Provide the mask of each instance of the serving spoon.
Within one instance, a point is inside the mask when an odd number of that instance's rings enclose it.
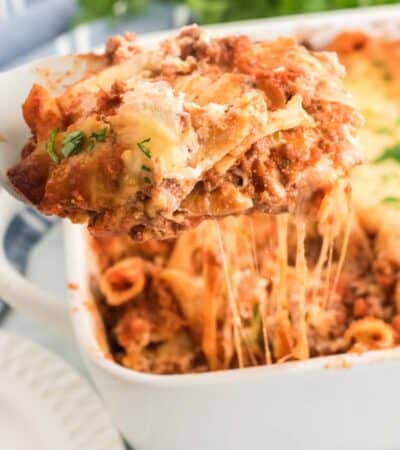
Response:
[[[29,203],[23,196],[18,194],[11,185],[7,176],[7,171],[19,161],[21,151],[30,135],[30,131],[22,117],[22,105],[34,83],[40,84],[48,89],[52,95],[57,95],[69,84],[79,81],[86,73],[99,69],[105,62],[95,54],[77,55],[54,56],[31,62],[14,69],[0,73],[0,186],[16,199],[29,205]]]

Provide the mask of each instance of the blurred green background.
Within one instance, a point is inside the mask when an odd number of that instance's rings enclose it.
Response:
[[[273,16],[300,13],[332,10],[336,9],[399,3],[397,0],[305,0],[301,1],[293,0],[180,0],[176,1],[166,0],[157,3],[179,3],[186,4],[191,10],[195,18],[201,23],[211,23]],[[140,14],[149,4],[157,2],[150,0],[78,0],[80,11],[74,23],[81,23],[103,17],[117,18],[123,16]]]

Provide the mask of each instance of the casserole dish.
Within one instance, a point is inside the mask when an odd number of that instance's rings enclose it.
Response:
[[[275,449],[331,449],[339,447],[345,449],[391,449],[399,446],[400,436],[395,412],[400,396],[396,391],[396,384],[400,371],[400,349],[320,358],[304,362],[203,374],[158,376],[139,373],[120,367],[109,358],[102,345],[102,331],[88,289],[88,280],[92,269],[86,248],[85,234],[82,227],[66,224],[68,280],[78,288],[71,291],[70,315],[79,345],[96,384],[123,434],[136,449],[151,450],[171,449],[178,450],[222,449],[235,450],[268,446]],[[321,46],[340,30],[359,28],[393,34],[396,30],[396,14],[400,18],[400,11],[397,6],[273,20],[265,20],[224,25],[210,28],[218,33],[243,33],[255,38],[271,38],[286,34],[299,34]],[[61,329],[68,330],[69,326],[64,306],[48,295],[41,292],[17,274],[0,250],[0,295],[17,307],[37,316]],[[24,98],[34,76],[29,65],[16,70],[6,85],[5,79],[0,77],[0,92],[6,100],[0,110],[2,129],[6,141],[2,146],[19,146],[25,137],[24,130],[14,130],[11,125],[18,112],[19,99]],[[8,223],[19,207],[3,192],[0,201],[0,238],[4,240]],[[152,46],[167,33],[156,33],[140,39],[144,45]]]

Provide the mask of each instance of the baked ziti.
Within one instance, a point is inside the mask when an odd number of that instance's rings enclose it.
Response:
[[[392,348],[400,343],[400,83],[400,41],[371,38],[359,33],[340,34],[328,47],[336,52],[347,69],[346,83],[367,121],[361,132],[361,141],[366,150],[368,162],[354,170],[351,181],[353,196],[348,186],[337,186],[322,202],[315,222],[304,223],[297,215],[257,215],[226,218],[220,221],[208,221],[172,240],[135,243],[128,238],[89,238],[99,270],[92,287],[104,324],[111,352],[116,361],[131,369],[161,374],[199,372],[295,361],[325,355]]]
[[[281,38],[274,41],[253,41],[244,36],[211,37],[196,25],[181,30],[178,35],[161,43],[158,49],[150,51],[142,50],[131,34],[111,38],[102,57],[103,68],[68,87],[59,96],[54,96],[43,86],[34,84],[23,106],[23,116],[31,131],[31,137],[24,148],[20,162],[7,173],[14,188],[45,214],[71,218],[75,222],[88,222],[89,228],[95,234],[129,234],[136,240],[171,237],[205,219],[262,211],[274,214],[301,209],[305,214],[312,214],[319,208],[324,197],[363,158],[354,138],[361,121],[343,84],[344,70],[334,53],[308,50],[290,38]]]

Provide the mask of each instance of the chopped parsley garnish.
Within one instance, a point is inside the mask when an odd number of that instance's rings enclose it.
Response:
[[[86,151],[90,151],[94,148],[95,144],[95,143],[94,139],[89,139],[87,142],[85,149]]]
[[[380,163],[389,160],[393,160],[399,163],[400,163],[400,143],[398,143],[391,147],[387,147],[384,151],[379,157],[374,160],[374,163]]]
[[[151,184],[152,182],[150,178],[146,176],[145,178],[144,176],[144,182],[147,184]]]
[[[144,172],[151,173],[152,171],[152,169],[148,166],[143,164],[141,167],[141,168]],[[150,177],[148,176],[144,176],[143,181],[144,179],[144,183],[148,184],[152,184],[152,181]]]
[[[76,152],[83,141],[84,139],[84,135],[82,131],[74,131],[64,135],[63,141],[62,144],[61,152],[65,158],[67,158],[71,156]]]
[[[103,142],[106,140],[107,132],[108,131],[106,127],[92,133],[91,136],[93,138],[98,142]]]
[[[382,202],[386,204],[391,205],[397,208],[400,208],[400,198],[396,197],[389,196],[382,199]]]
[[[57,127],[50,132],[48,140],[46,144],[46,150],[48,154],[52,160],[55,164],[59,164],[60,160],[59,156],[55,153],[55,141],[59,131]]]
[[[92,150],[96,142],[104,142],[106,138],[108,130],[107,128],[103,128],[94,132],[93,132],[87,140],[83,132],[78,130],[67,133],[64,135],[61,148],[61,152],[64,157],[67,158],[77,153],[81,144],[86,140],[86,144],[83,150]],[[54,163],[59,164],[60,162],[60,157],[55,152],[55,141],[59,132],[59,128],[51,130],[46,146],[46,150]]]
[[[109,130],[105,127],[101,129],[92,133],[87,141],[87,143],[85,149],[86,151],[90,151],[94,148],[95,144],[95,142],[105,142],[107,135],[108,131]]]
[[[138,147],[147,158],[151,159],[151,152],[149,148],[146,144],[150,142],[151,140],[151,138],[149,137],[137,143],[137,145]]]

